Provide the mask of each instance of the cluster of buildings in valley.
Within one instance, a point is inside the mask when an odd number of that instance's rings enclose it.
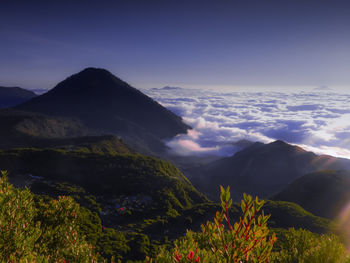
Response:
[[[142,212],[147,208],[148,208],[152,205],[153,201],[152,197],[148,195],[140,194],[132,196],[128,196],[122,195],[117,198],[109,200],[109,204],[104,207],[100,213],[102,215],[115,215],[117,216],[121,215],[130,214],[130,212]]]

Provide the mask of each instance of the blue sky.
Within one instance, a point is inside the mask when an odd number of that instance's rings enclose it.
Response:
[[[90,66],[106,68],[116,75],[138,88],[161,87],[167,85],[176,85],[185,87],[206,86],[214,88],[218,86],[279,86],[286,90],[296,86],[316,86],[323,85],[349,87],[350,83],[350,3],[343,1],[254,0],[237,1],[233,0],[171,1],[167,0],[155,1],[151,0],[77,1],[13,1],[2,1],[0,11],[0,85],[11,86],[15,85],[31,89],[40,88],[49,89],[68,76]]]

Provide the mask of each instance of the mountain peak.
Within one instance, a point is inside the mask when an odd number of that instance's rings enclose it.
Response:
[[[79,73],[84,72],[90,72],[88,71],[95,72],[106,72],[111,74],[109,71],[103,68],[89,67],[88,67],[84,69]]]
[[[307,151],[298,146],[289,144],[281,140],[277,140],[275,141],[270,143],[265,146],[268,147],[282,149],[290,149],[288,150],[298,153],[305,152]]]
[[[72,89],[77,90],[75,89],[81,90],[85,92],[88,90],[90,91],[95,90],[107,90],[113,88],[118,88],[125,87],[123,88],[134,89],[129,85],[120,79],[107,70],[102,68],[89,67],[69,77],[65,80],[59,83],[53,90],[57,90],[63,87],[71,89],[70,91],[71,93]]]
[[[81,71],[71,76],[84,76],[89,75],[93,76],[108,77],[117,78],[115,79],[121,80],[115,76],[109,71],[103,68],[87,67]]]
[[[290,146],[289,144],[281,140],[277,140],[272,142],[268,144],[270,145],[274,145],[285,146],[289,145]]]
[[[129,136],[133,134],[139,138],[147,134],[156,138],[161,139],[170,138],[180,133],[185,133],[190,127],[183,123],[181,118],[177,116],[140,91],[132,87],[127,83],[118,78],[105,69],[89,67],[69,77],[55,86],[52,90],[25,103],[19,106],[18,109],[43,113],[46,114],[77,118],[83,121],[86,126],[106,132],[121,135]]]

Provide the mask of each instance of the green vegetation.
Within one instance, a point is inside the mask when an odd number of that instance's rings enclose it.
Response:
[[[109,260],[114,258],[123,262],[142,262],[147,256],[157,260],[162,255],[172,256],[175,248],[186,259],[191,250],[186,250],[192,243],[194,251],[196,241],[198,245],[197,251],[202,251],[201,262],[212,262],[212,256],[204,255],[211,245],[203,243],[210,238],[204,237],[202,223],[206,234],[217,227],[215,220],[207,224],[203,223],[214,218],[223,221],[230,218],[230,222],[239,222],[242,216],[240,204],[232,203],[227,207],[230,217],[215,212],[223,208],[218,204],[211,202],[193,187],[186,177],[173,164],[154,158],[136,154],[94,153],[89,149],[85,151],[75,150],[62,147],[54,149],[40,149],[34,148],[6,150],[0,151],[0,167],[9,170],[9,181],[23,190],[15,190],[26,192],[32,196],[36,213],[32,222],[40,222],[39,232],[47,231],[56,232],[52,225],[55,221],[46,221],[43,210],[55,211],[54,201],[64,203],[63,209],[73,209],[76,214],[74,226],[77,234],[85,246],[90,248],[96,260]],[[335,228],[331,220],[315,216],[294,203],[278,201],[264,201],[263,211],[271,216],[264,226],[266,242],[276,234],[278,239],[272,252],[269,256],[271,262],[283,259],[289,252],[281,242],[285,241],[288,228],[303,228],[312,232],[325,234]],[[261,200],[250,200],[247,196],[243,202],[253,202],[255,208],[261,209]],[[313,234],[317,243],[327,237]],[[213,244],[219,240],[216,231],[210,233],[216,236],[211,239]],[[62,225],[72,225],[69,221],[62,218]],[[253,259],[258,252],[251,252],[248,258]],[[223,235],[228,243],[231,233]],[[36,238],[35,231],[31,236],[36,240],[50,241]],[[185,234],[189,241],[179,238]],[[333,246],[338,240],[331,236],[335,243],[326,246]],[[229,232],[230,227],[226,222],[225,229]],[[58,228],[63,233],[65,228]],[[192,230],[186,234],[187,228]],[[54,211],[49,215],[53,218]],[[62,195],[67,196],[62,200]],[[222,195],[223,200],[227,199]],[[226,262],[223,257],[222,262]]]
[[[283,211],[288,211],[291,218],[295,212],[297,218],[309,218],[311,225],[320,223],[318,219],[299,207],[286,202],[261,201],[245,195],[240,205],[233,203],[230,197],[229,188],[221,190],[221,206],[211,203],[204,203],[180,210],[170,209],[157,216],[145,218],[121,213],[120,224],[110,228],[103,225],[114,217],[103,217],[98,211],[81,206],[70,197],[57,196],[57,199],[44,195],[33,194],[28,188],[20,189],[13,186],[8,182],[6,173],[2,172],[0,183],[0,262],[102,262],[115,258],[121,262],[145,262],[172,262],[245,262],[306,263],[349,263],[350,259],[340,238],[332,234],[316,234],[303,229],[296,230],[292,228],[288,230],[269,228],[267,223],[274,217],[265,216],[261,209],[274,211],[283,218]],[[80,201],[103,210],[105,203],[99,198],[86,192],[84,188],[66,183],[55,183],[52,188],[78,197]],[[205,219],[209,214],[218,209],[222,211],[216,213],[213,220],[203,224],[199,232],[188,230],[185,236],[180,239],[185,227],[189,229]],[[175,243],[169,242],[176,237]],[[273,225],[279,226],[277,220]],[[286,207],[281,210],[277,207]]]
[[[184,210],[190,208],[196,203],[209,202],[204,195],[198,192],[177,168],[169,163],[150,157],[128,154],[124,155],[98,154],[75,152],[58,149],[51,149],[45,150],[32,148],[34,149],[19,149],[7,151],[0,151],[0,164],[10,171],[9,180],[18,187],[27,187],[36,194],[36,199],[56,199],[61,195],[69,196],[80,204],[79,225],[81,232],[86,238],[87,242],[95,246],[98,252],[108,259],[114,256],[121,259],[136,260],[143,260],[146,255],[150,255],[158,249],[158,245],[165,242],[166,233],[171,225]],[[182,230],[168,235],[179,237],[184,230],[182,225]]]
[[[151,157],[141,155],[129,154],[105,155],[89,153],[50,149],[44,150],[32,148],[33,149],[20,149],[5,151],[0,151],[0,166],[14,174],[31,174],[51,180],[67,181],[85,188],[88,191],[95,194],[104,194],[112,195],[117,192],[120,195],[132,195],[138,193],[148,193],[152,198],[157,199],[162,203],[158,206],[166,207],[171,206],[180,208],[189,207],[192,203],[201,202],[207,200],[204,196],[195,189],[184,175],[173,165],[167,162]]]
[[[350,258],[344,246],[338,237],[332,234],[318,235],[303,229],[297,229],[291,228],[281,237],[281,240],[277,244],[276,252],[273,252],[271,256],[271,261],[277,263],[346,263],[350,262]]]
[[[159,252],[153,259],[148,257],[145,262],[157,262],[162,263],[175,262],[222,262],[226,263],[233,262],[247,262],[300,263],[350,263],[350,257],[339,237],[333,234],[323,234],[321,235],[302,229],[289,228],[288,230],[276,229],[270,233],[266,223],[269,217],[258,213],[266,202],[255,199],[245,194],[241,203],[242,216],[232,225],[229,213],[232,202],[230,198],[229,187],[225,190],[221,187],[221,213],[217,212],[213,221],[209,221],[201,227],[201,232],[187,231],[186,235],[174,242],[173,248],[161,247]],[[279,233],[277,240],[275,233]]]
[[[230,196],[229,187],[226,190],[221,187],[221,196],[220,194],[222,212],[217,212],[213,222],[208,221],[205,225],[202,225],[202,231],[198,233],[187,231],[186,236],[178,240],[174,243],[175,247],[170,251],[163,249],[156,257],[155,262],[165,263],[172,262],[216,262],[220,263],[247,262],[268,262],[272,248],[276,240],[275,234],[269,235],[269,230],[267,227],[267,221],[269,217],[259,213],[265,201],[260,201],[256,198],[255,200],[250,196],[245,195],[241,203],[242,217],[238,222],[231,224],[229,213],[229,209],[232,205],[232,200]],[[153,260],[147,259],[151,262]]]
[[[269,221],[269,226],[273,228],[282,228],[286,229],[291,228],[302,228],[308,230],[312,232],[321,234],[326,233],[332,231],[336,229],[335,223],[328,219],[316,216],[309,212],[305,210],[299,205],[291,202],[279,201],[275,201],[267,200],[264,206],[264,211],[272,216]]]
[[[8,183],[6,173],[2,171],[2,176],[0,179],[0,192],[0,258],[1,262],[94,262],[98,257],[94,252],[92,246],[87,243],[82,235],[77,231],[78,227],[77,222],[79,207],[70,197],[61,197],[57,200],[51,200],[47,202],[40,201],[36,203],[34,200],[34,195],[27,189],[22,190],[14,188],[11,184]]]

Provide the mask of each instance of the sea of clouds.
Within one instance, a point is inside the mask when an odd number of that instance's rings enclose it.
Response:
[[[242,148],[234,142],[244,139],[252,141],[269,142],[279,139],[317,153],[328,154],[340,157],[350,158],[350,95],[330,91],[294,92],[240,92],[174,88],[167,88],[143,90],[145,93],[176,114],[182,117],[186,123],[193,127],[187,134],[179,135],[167,143],[170,148],[177,153],[182,155],[203,154],[212,154],[224,156],[229,156]]]

